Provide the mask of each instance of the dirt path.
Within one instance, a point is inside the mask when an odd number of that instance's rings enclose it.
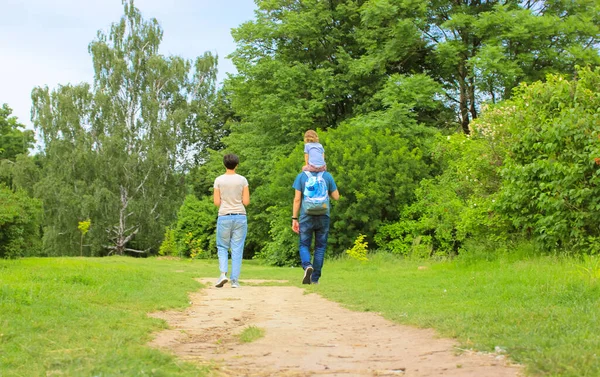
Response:
[[[208,283],[207,288],[191,295],[192,306],[183,312],[163,312],[150,314],[168,321],[170,328],[157,334],[151,345],[173,352],[182,359],[215,367],[215,375],[242,376],[344,376],[465,376],[482,377],[519,376],[520,369],[507,363],[502,357],[471,352],[456,354],[456,344],[453,340],[437,338],[434,331],[398,325],[386,320],[374,313],[353,312],[314,293],[305,294],[305,290],[298,287],[258,285],[262,281],[244,281],[245,285],[238,289],[231,289],[229,284],[222,288],[212,288],[213,280],[201,279],[201,283]],[[235,336],[251,324],[265,330],[265,337],[251,343],[241,344]]]

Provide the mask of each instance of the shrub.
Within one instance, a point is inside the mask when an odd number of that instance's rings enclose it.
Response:
[[[353,245],[351,249],[346,250],[346,254],[352,259],[364,262],[368,261],[367,253],[368,251],[368,242],[364,241],[366,235],[360,234],[355,240]]]
[[[598,253],[600,249],[597,239],[600,235],[598,220],[600,216],[600,115],[597,111],[600,107],[600,68],[593,69],[579,69],[575,80],[568,80],[561,76],[549,75],[546,83],[539,82],[529,85],[523,84],[517,89],[514,99],[504,105],[512,109],[512,115],[503,119],[496,127],[504,127],[511,135],[510,149],[501,174],[504,182],[499,200],[500,208],[522,232],[540,242],[545,249],[563,248]]]
[[[215,235],[217,211],[210,196],[199,199],[192,195],[188,195],[181,206],[177,216],[177,223],[174,230],[174,234],[177,250],[177,255],[184,256],[192,256],[196,257],[201,254],[205,257],[216,255],[216,246]]]
[[[478,238],[493,238],[500,240],[509,236],[506,221],[494,209],[496,198],[501,182],[498,170],[504,158],[504,150],[503,135],[484,134],[475,129],[470,136],[459,134],[438,137],[433,156],[436,163],[443,171],[436,177],[422,180],[415,191],[416,200],[404,210],[400,221],[384,225],[378,229],[375,240],[379,247],[400,255],[418,254],[419,256],[456,254],[467,239]],[[478,128],[478,122],[487,120],[485,113],[481,121],[474,122],[473,126]]]
[[[5,186],[0,184],[0,258],[14,258],[24,256],[36,255],[40,252],[41,243],[40,226],[42,213],[41,204],[39,200],[31,198],[22,191],[14,192]]]
[[[170,227],[166,227],[163,241],[159,249],[159,255],[166,256],[177,256],[178,253],[175,236],[175,230]]]

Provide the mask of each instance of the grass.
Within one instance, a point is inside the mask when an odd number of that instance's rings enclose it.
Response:
[[[250,343],[264,337],[265,333],[265,330],[256,326],[250,326],[246,327],[238,336],[240,342],[245,343]]]
[[[433,262],[399,261],[385,255],[377,255],[365,264],[349,260],[329,262],[321,284],[314,289],[327,298],[337,301],[354,310],[379,312],[388,319],[401,323],[437,329],[441,336],[457,338],[463,347],[492,352],[497,346],[506,351],[514,361],[524,364],[529,375],[552,376],[600,376],[600,283],[596,277],[598,269],[597,259],[578,260],[569,258],[539,257],[521,259],[501,258],[491,261],[459,259],[447,262]]]
[[[165,327],[164,321],[147,317],[148,312],[173,308],[184,308],[188,302],[186,292],[198,289],[201,285],[192,279],[204,271],[210,276],[207,266],[198,270],[196,264],[177,262],[157,263],[157,259],[149,260],[113,257],[101,259],[60,258],[52,259],[25,259],[13,261],[0,260],[0,372],[0,376],[48,376],[52,375],[87,376],[196,376],[205,374],[205,370],[179,361],[173,357],[146,346],[152,332]]]
[[[460,258],[454,261],[428,262],[400,260],[384,254],[377,254],[364,263],[346,259],[326,261],[320,285],[305,287],[355,310],[378,312],[390,320],[406,324],[437,329],[441,335],[455,338],[466,348],[488,351],[500,346],[515,361],[524,364],[530,376],[600,376],[600,275],[598,258],[577,259],[549,257]],[[146,316],[149,312],[168,309],[183,309],[189,305],[187,293],[201,288],[193,278],[218,275],[216,261],[186,261],[113,257],[109,258],[63,258],[0,260],[0,376],[200,376],[208,374],[207,368],[182,362],[170,355],[147,346],[153,332],[165,327],[165,322]],[[269,267],[245,260],[241,279],[282,279],[300,287],[302,269]],[[243,332],[252,340],[262,329],[249,327]]]

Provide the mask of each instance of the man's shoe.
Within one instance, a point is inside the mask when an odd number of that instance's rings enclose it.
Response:
[[[305,269],[302,284],[310,284],[313,271],[313,267],[311,266],[309,266]]]
[[[240,286],[238,281],[236,280],[232,280],[231,284],[231,288],[239,288]]]
[[[220,288],[224,286],[224,284],[228,282],[229,281],[227,277],[225,276],[221,276],[218,280],[215,285],[215,287]]]
[[[317,281],[311,281],[311,283],[309,284],[316,285],[320,283]]]

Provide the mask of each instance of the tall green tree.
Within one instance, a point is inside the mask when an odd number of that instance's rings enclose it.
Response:
[[[185,195],[184,175],[196,156],[209,144],[205,139],[216,92],[216,70],[217,58],[208,53],[192,61],[176,56],[164,56],[158,53],[163,31],[156,19],[144,20],[132,1],[124,1],[124,14],[120,21],[112,25],[108,33],[98,32],[98,38],[89,45],[95,72],[93,87],[87,84],[59,86],[55,91],[40,87],[33,90],[33,121],[42,136],[45,160],[43,176],[36,186],[36,193],[44,200],[45,218],[44,244],[55,253],[76,252],[79,239],[77,223],[90,218],[92,225],[86,238],[91,245],[91,253],[96,255],[157,250],[165,227],[170,224]]]
[[[35,141],[33,130],[26,130],[24,125],[19,122],[16,117],[11,116],[12,110],[6,103],[0,109],[0,182],[13,189],[22,189],[26,191],[31,195],[33,191],[33,182],[29,181],[30,174],[23,174],[27,167],[35,163],[29,155],[29,150],[33,148]]]
[[[7,159],[15,161],[17,154],[28,154],[29,151],[33,146],[35,142],[33,130],[26,130],[24,125],[18,122],[17,118],[15,116],[11,116],[12,110],[7,104],[3,104],[0,110],[0,160]]]
[[[561,0],[532,1],[506,0],[483,1],[477,0],[435,0],[424,2],[409,0],[367,0],[361,8],[362,22],[358,33],[364,36],[363,41],[368,48],[368,53],[362,60],[373,64],[374,69],[384,66],[393,72],[406,70],[406,61],[420,53],[426,53],[428,62],[424,67],[427,73],[445,85],[448,103],[455,107],[457,118],[464,132],[469,134],[469,123],[478,116],[481,103],[485,101],[496,102],[510,97],[513,89],[521,82],[531,82],[542,79],[549,73],[574,73],[576,64],[600,64],[598,45],[600,41],[599,4],[594,0],[569,1]],[[407,35],[420,39],[422,43],[407,44]]]
[[[225,85],[230,95],[232,107],[239,121],[231,125],[231,135],[224,139],[227,149],[241,156],[240,171],[246,173],[254,190],[252,210],[258,217],[250,220],[249,248],[261,249],[270,232],[269,221],[263,218],[273,203],[272,193],[265,189],[273,183],[272,173],[278,161],[289,156],[301,140],[304,132],[308,129],[327,131],[356,116],[385,108],[376,95],[390,79],[385,67],[378,70],[365,68],[356,62],[369,51],[362,41],[363,36],[356,32],[361,24],[360,8],[366,1],[334,0],[330,1],[310,0],[257,0],[256,18],[233,30],[233,36],[239,48],[231,55],[239,73],[230,78]],[[405,74],[417,69],[422,60],[416,57],[406,67]],[[300,153],[297,161],[303,161]]]

